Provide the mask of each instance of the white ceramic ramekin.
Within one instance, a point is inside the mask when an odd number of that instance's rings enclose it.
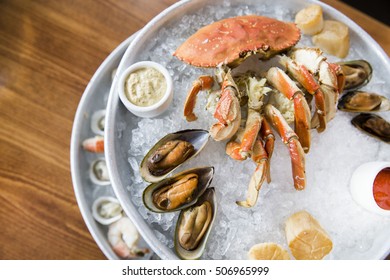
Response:
[[[172,78],[169,73],[167,69],[160,64],[150,61],[141,61],[136,63],[125,69],[119,78],[118,83],[118,90],[120,99],[127,109],[135,115],[139,117],[143,117],[150,118],[155,117],[161,114],[167,110],[172,101],[173,97],[173,85]],[[166,81],[167,87],[166,91],[163,97],[156,103],[150,106],[144,107],[136,105],[129,101],[125,93],[125,83],[128,76],[133,72],[139,69],[146,68],[151,67],[162,73]]]
[[[386,216],[390,216],[390,210],[386,210],[379,207],[374,199],[373,190],[374,181],[378,173],[385,168],[390,167],[390,162],[379,161],[377,162],[370,162],[363,164],[356,169],[351,178],[350,183],[350,189],[353,199],[359,204],[366,209],[372,212]]]

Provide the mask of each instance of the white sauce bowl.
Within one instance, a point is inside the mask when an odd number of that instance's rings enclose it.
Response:
[[[118,90],[120,99],[127,109],[135,115],[139,117],[143,117],[150,118],[155,117],[161,114],[167,110],[172,101],[173,97],[173,84],[172,79],[167,69],[160,64],[150,61],[140,61],[130,66],[124,70],[118,81]],[[149,67],[153,68],[162,73],[165,79],[167,86],[166,91],[161,99],[156,103],[150,106],[144,107],[136,105],[129,101],[126,95],[125,85],[127,77],[133,72],[140,69]]]
[[[390,216],[390,210],[386,210],[379,207],[374,199],[373,190],[374,181],[378,173],[385,168],[390,167],[390,162],[377,161],[379,162],[370,162],[363,164],[357,168],[353,174],[350,181],[350,189],[353,199],[359,204],[366,209],[372,212],[386,216]]]

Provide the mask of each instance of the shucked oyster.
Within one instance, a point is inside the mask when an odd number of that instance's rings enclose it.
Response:
[[[378,115],[368,114],[359,114],[359,115],[353,118],[351,122],[356,127],[369,135],[381,140],[387,143],[390,143],[390,123],[389,123]]]
[[[207,142],[209,137],[208,131],[198,129],[196,130],[184,130],[169,134],[158,141],[146,155],[141,163],[140,172],[143,179],[149,182],[157,182],[163,179],[171,172],[187,160],[197,155]]]
[[[169,212],[183,209],[193,205],[208,187],[213,179],[214,171],[214,167],[202,167],[200,168],[196,168],[190,169],[156,183],[150,185],[144,190],[143,197],[144,205],[150,210],[154,212]]]
[[[373,93],[366,92],[360,91],[353,91],[345,94],[341,97],[338,103],[338,109],[343,111],[354,112],[373,112],[386,111],[390,110],[390,101],[384,96]]]
[[[200,258],[204,251],[206,243],[212,227],[212,225],[215,219],[216,211],[216,200],[214,188],[208,188],[199,199],[197,203],[191,207],[183,210],[180,214],[177,223],[175,234],[175,248],[179,257],[183,259],[196,259]]]

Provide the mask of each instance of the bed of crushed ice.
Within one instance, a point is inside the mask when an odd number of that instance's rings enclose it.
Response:
[[[236,205],[235,201],[245,199],[248,183],[255,166],[252,161],[236,162],[226,156],[224,149],[226,142],[216,142],[210,138],[209,142],[200,155],[186,163],[178,171],[192,167],[209,165],[215,167],[215,176],[212,183],[218,197],[218,213],[203,259],[246,259],[249,248],[259,242],[277,242],[287,249],[284,227],[285,220],[292,214],[300,210],[306,210],[314,216],[331,236],[335,247],[326,259],[356,259],[365,258],[372,248],[377,237],[390,227],[390,219],[369,212],[363,209],[352,200],[349,190],[349,179],[354,170],[360,165],[366,162],[390,159],[390,150],[388,145],[363,134],[351,125],[352,113],[338,112],[336,117],[328,125],[326,131],[320,134],[312,129],[312,147],[306,158],[307,187],[304,191],[296,191],[293,186],[289,154],[277,135],[275,148],[271,163],[272,182],[262,187],[257,205],[250,209],[242,208]],[[242,6],[232,9],[226,4],[216,9],[212,6],[203,8],[194,14],[184,15],[178,22],[161,28],[157,36],[149,42],[139,60],[150,60],[160,62],[168,68],[174,80],[175,97],[169,111],[160,117],[151,119],[139,119],[138,126],[132,130],[132,137],[128,141],[128,161],[133,171],[132,183],[128,188],[133,201],[142,217],[156,229],[155,234],[168,248],[173,248],[173,237],[178,213],[156,214],[147,210],[142,203],[142,193],[147,184],[141,178],[138,171],[140,162],[150,147],[168,133],[184,129],[199,128],[208,129],[214,118],[205,109],[205,94],[200,94],[196,109],[199,119],[191,123],[186,122],[182,115],[182,108],[186,94],[193,80],[201,74],[212,73],[212,70],[198,69],[182,62],[172,56],[173,52],[183,41],[200,27],[220,19],[237,15],[260,14],[291,22],[296,12],[283,7],[277,8],[260,4],[255,7]],[[373,79],[366,88],[389,96],[389,90],[385,83],[385,78],[380,72],[380,66],[374,65]],[[364,54],[353,43],[352,33],[352,47],[347,60],[362,58]],[[311,45],[310,39],[303,37],[299,45]],[[329,57],[330,62],[337,59]],[[390,247],[390,243],[381,246]],[[388,119],[389,115],[381,114]]]

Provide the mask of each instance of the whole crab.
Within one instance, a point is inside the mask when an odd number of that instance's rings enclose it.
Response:
[[[328,62],[319,49],[307,48],[293,48],[300,39],[300,31],[294,24],[262,16],[250,15],[225,19],[211,24],[200,29],[190,37],[175,51],[174,55],[185,62],[198,67],[224,67],[221,87],[214,113],[217,122],[210,127],[210,135],[217,141],[230,139],[226,146],[226,153],[235,160],[243,160],[249,157],[258,165],[250,180],[246,201],[237,202],[240,206],[249,207],[255,205],[261,186],[265,179],[270,182],[269,166],[274,144],[274,136],[269,124],[273,126],[288,148],[290,153],[294,185],[297,190],[304,190],[306,182],[304,153],[310,150],[310,128],[317,128],[319,133],[325,130],[327,122],[334,117],[339,93],[343,90],[345,79],[340,65]],[[237,85],[237,78],[233,78],[231,70],[253,54],[263,61],[279,54],[279,63],[285,68],[288,74],[278,67],[271,67],[262,77],[247,77],[244,82],[246,90]],[[200,91],[212,89],[215,78],[208,76],[201,76],[193,84],[188,94],[184,107],[184,115],[188,122],[197,119],[194,110],[197,95]],[[268,102],[269,96],[280,92],[293,104],[295,133],[291,128],[279,110]],[[241,127],[241,106],[247,98],[247,117],[245,127]],[[312,118],[308,100],[314,96],[316,110]],[[254,82],[258,86],[250,86]]]

